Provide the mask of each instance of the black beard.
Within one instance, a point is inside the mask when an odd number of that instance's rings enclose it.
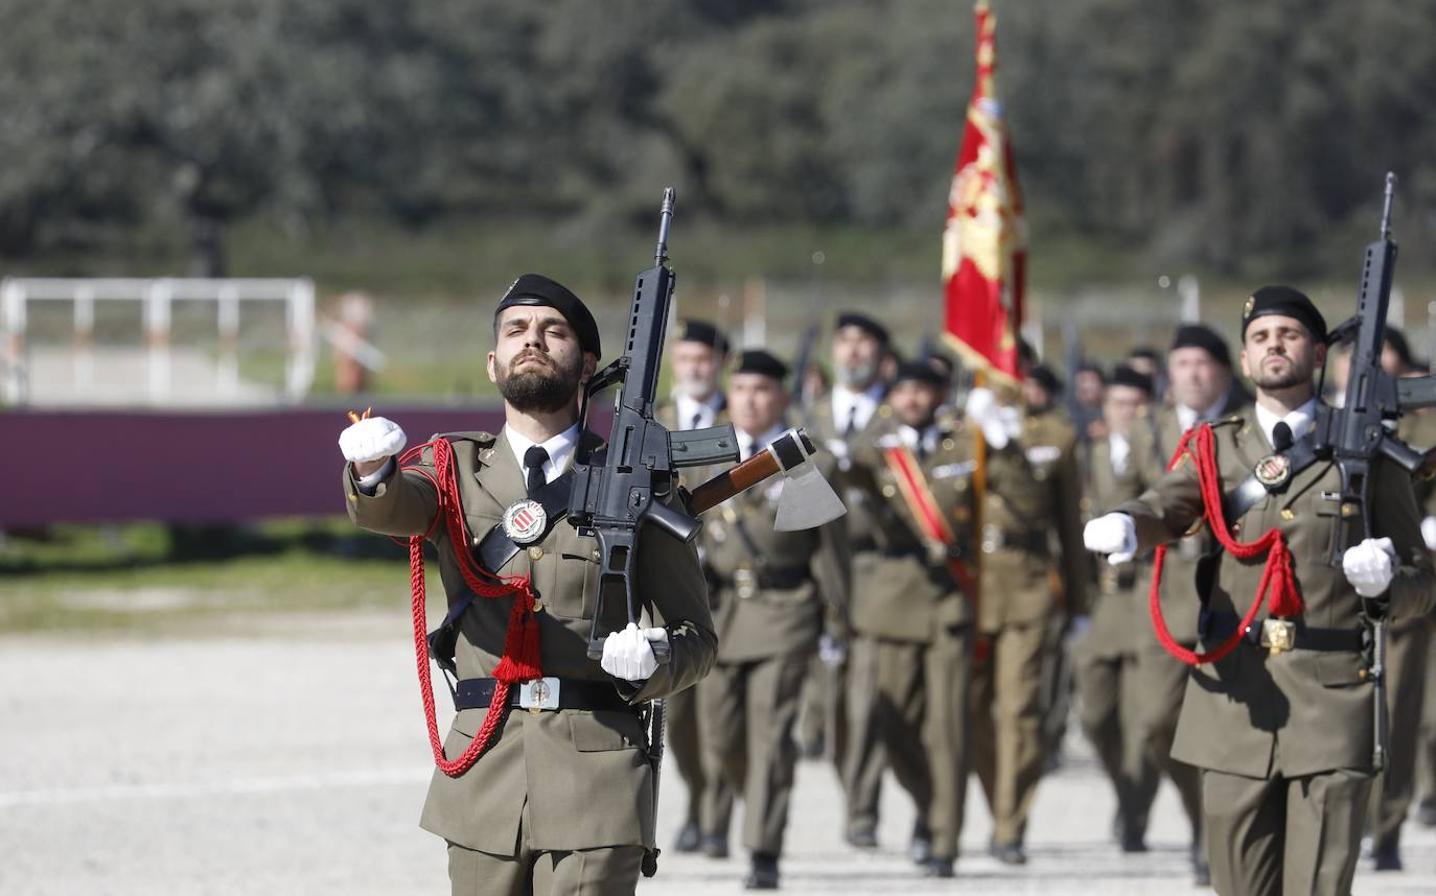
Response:
[[[581,357],[572,370],[563,370],[556,367],[549,371],[502,372],[498,379],[498,389],[507,403],[518,411],[549,413],[558,411],[572,404],[581,377],[582,363]],[[514,365],[521,359],[515,359]]]
[[[1280,374],[1265,374],[1260,368],[1257,375],[1252,376],[1252,383],[1262,389],[1271,391],[1287,389],[1311,382],[1313,371],[1309,369],[1303,370],[1297,364],[1289,363],[1287,372]]]

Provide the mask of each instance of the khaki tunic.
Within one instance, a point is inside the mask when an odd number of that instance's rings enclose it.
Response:
[[[800,703],[802,679],[816,650],[826,616],[844,616],[849,584],[847,533],[841,518],[812,530],[778,532],[772,524],[784,485],[780,477],[733,498],[706,518],[701,541],[715,580],[715,622],[721,648],[713,673],[697,687],[706,777],[742,794],[745,804],[742,842],[751,851],[775,855],[781,854],[797,757],[793,734]],[[716,794],[705,802],[702,827],[711,835],[722,836],[729,828],[730,797]],[[824,476],[832,475],[833,459],[821,454],[815,460]],[[826,613],[823,598],[834,602]]]
[[[654,774],[639,717],[630,712],[566,710],[536,713],[509,711],[494,742],[469,771],[456,779],[435,770],[420,826],[462,847],[499,856],[516,855],[522,819],[525,845],[532,850],[579,850],[613,846],[654,847]],[[614,680],[586,655],[598,565],[595,539],[579,536],[573,526],[561,521],[539,544],[518,553],[497,573],[530,576],[543,610],[538,613],[543,671],[553,677],[610,683],[631,704],[664,697],[693,685],[709,671],[717,650],[705,583],[693,548],[652,526],[640,534],[636,587],[643,606],[668,628],[672,659],[639,685]],[[481,538],[499,521],[506,507],[525,497],[524,475],[506,440],[484,432],[451,433],[460,494],[470,533]],[[426,533],[438,505],[433,487],[416,472],[395,471],[369,497],[360,492],[347,464],[342,479],[351,520],[370,531],[402,537]],[[490,676],[502,652],[512,598],[477,599],[464,614],[455,657],[461,679]],[[445,591],[451,600],[466,592],[450,542],[442,530],[429,537]],[[456,757],[468,746],[487,710],[471,709],[457,714],[444,745],[447,757]],[[606,627],[614,631],[626,624],[623,607],[605,607]],[[421,463],[431,465],[431,453],[425,450]],[[585,443],[593,446],[597,438],[586,433]]]
[[[954,860],[964,812],[969,734],[967,721],[972,658],[975,595],[964,594],[946,566],[941,548],[929,539],[881,452],[903,444],[895,432],[855,455],[856,478],[880,525],[875,535],[882,549],[866,555],[871,577],[881,576],[887,587],[854,592],[852,617],[855,634],[850,711],[854,737],[852,752],[859,775],[854,782],[852,815],[875,818],[880,774],[885,760],[918,806],[918,826],[928,828],[935,858]],[[939,429],[936,450],[920,461],[908,454],[924,474],[933,504],[955,534],[953,549],[974,575],[974,436],[960,426]]]

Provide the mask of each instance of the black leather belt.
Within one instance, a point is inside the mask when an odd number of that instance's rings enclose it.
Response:
[[[786,567],[752,569],[750,583],[760,589],[786,590],[799,587],[811,578],[811,572],[807,566],[790,566]],[[722,585],[729,586],[737,584],[739,580],[738,574],[730,576],[718,574],[717,578]]]
[[[1313,628],[1297,622],[1292,645],[1295,649],[1318,651],[1341,652],[1361,652],[1365,646],[1365,632],[1361,629],[1341,629]],[[1198,629],[1204,641],[1209,644],[1226,640],[1240,626],[1241,618],[1229,612],[1203,610],[1199,616]],[[1261,620],[1257,619],[1242,638],[1252,644],[1261,644]]]
[[[622,710],[637,713],[639,708],[626,702],[617,692],[612,683],[567,679],[559,679],[556,709],[597,710]],[[487,709],[491,704],[497,683],[494,678],[473,678],[458,681],[455,690],[455,710],[476,709]],[[521,685],[512,685],[509,690],[507,705],[511,707],[521,707]]]
[[[1012,550],[1045,555],[1049,550],[1048,533],[1041,530],[1007,530],[992,526],[985,526],[980,534],[983,553],[991,553],[998,550]]]

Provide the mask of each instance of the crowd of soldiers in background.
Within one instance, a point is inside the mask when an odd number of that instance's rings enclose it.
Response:
[[[905,359],[882,324],[862,313],[843,313],[834,321],[829,370],[809,361],[798,371],[761,349],[732,353],[721,331],[704,321],[684,321],[671,349],[675,394],[663,411],[666,425],[683,430],[732,421],[745,459],[790,426],[803,426],[824,451],[818,458],[849,509],[846,517],[812,532],[778,532],[772,522],[780,485],[743,495],[706,519],[700,542],[720,646],[716,670],[695,688],[669,701],[669,751],[691,799],[675,849],[727,859],[734,798],[743,801],[742,845],[751,855],[748,887],[775,888],[798,757],[830,763],[847,800],[842,834],[853,848],[876,849],[880,785],[888,768],[915,804],[916,820],[907,848],[924,875],[953,876],[969,773],[976,773],[992,819],[991,856],[1008,865],[1023,865],[1029,812],[1041,777],[1061,763],[1062,739],[1073,708],[1114,790],[1113,843],[1122,852],[1145,852],[1148,817],[1162,776],[1172,780],[1191,825],[1191,868],[1196,883],[1208,882],[1198,770],[1169,758],[1188,670],[1157,643],[1149,616],[1150,556],[1114,566],[1082,550],[1081,524],[1140,494],[1163,470],[1184,431],[1250,405],[1223,336],[1202,325],[1182,325],[1162,350],[1141,346],[1113,365],[1072,362],[1064,379],[1023,345],[1021,384],[976,385],[953,358],[931,343]],[[1393,759],[1371,801],[1368,856],[1377,870],[1400,869],[1399,838],[1422,764],[1428,792],[1416,810],[1419,824],[1436,826],[1436,682],[1426,658],[1432,623],[1415,619],[1391,631],[1389,661]],[[1169,552],[1159,600],[1175,641],[1197,642],[1196,539],[1185,539]],[[1425,373],[1401,333],[1392,329],[1383,362],[1389,371]],[[1436,444],[1431,415],[1402,420],[1406,440],[1421,447]],[[1436,548],[1436,502],[1427,487],[1420,492],[1427,546]],[[1340,400],[1344,370],[1338,350],[1326,371],[1327,400]]]

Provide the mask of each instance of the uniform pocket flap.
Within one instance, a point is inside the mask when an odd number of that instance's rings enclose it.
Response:
[[[1349,686],[1367,681],[1365,664],[1362,654],[1358,652],[1332,651],[1322,651],[1316,657],[1316,678],[1323,686],[1330,687]]]
[[[582,752],[596,752],[638,748],[642,746],[643,739],[641,722],[635,713],[615,710],[597,710],[590,712],[568,712],[573,743],[576,750]]]

